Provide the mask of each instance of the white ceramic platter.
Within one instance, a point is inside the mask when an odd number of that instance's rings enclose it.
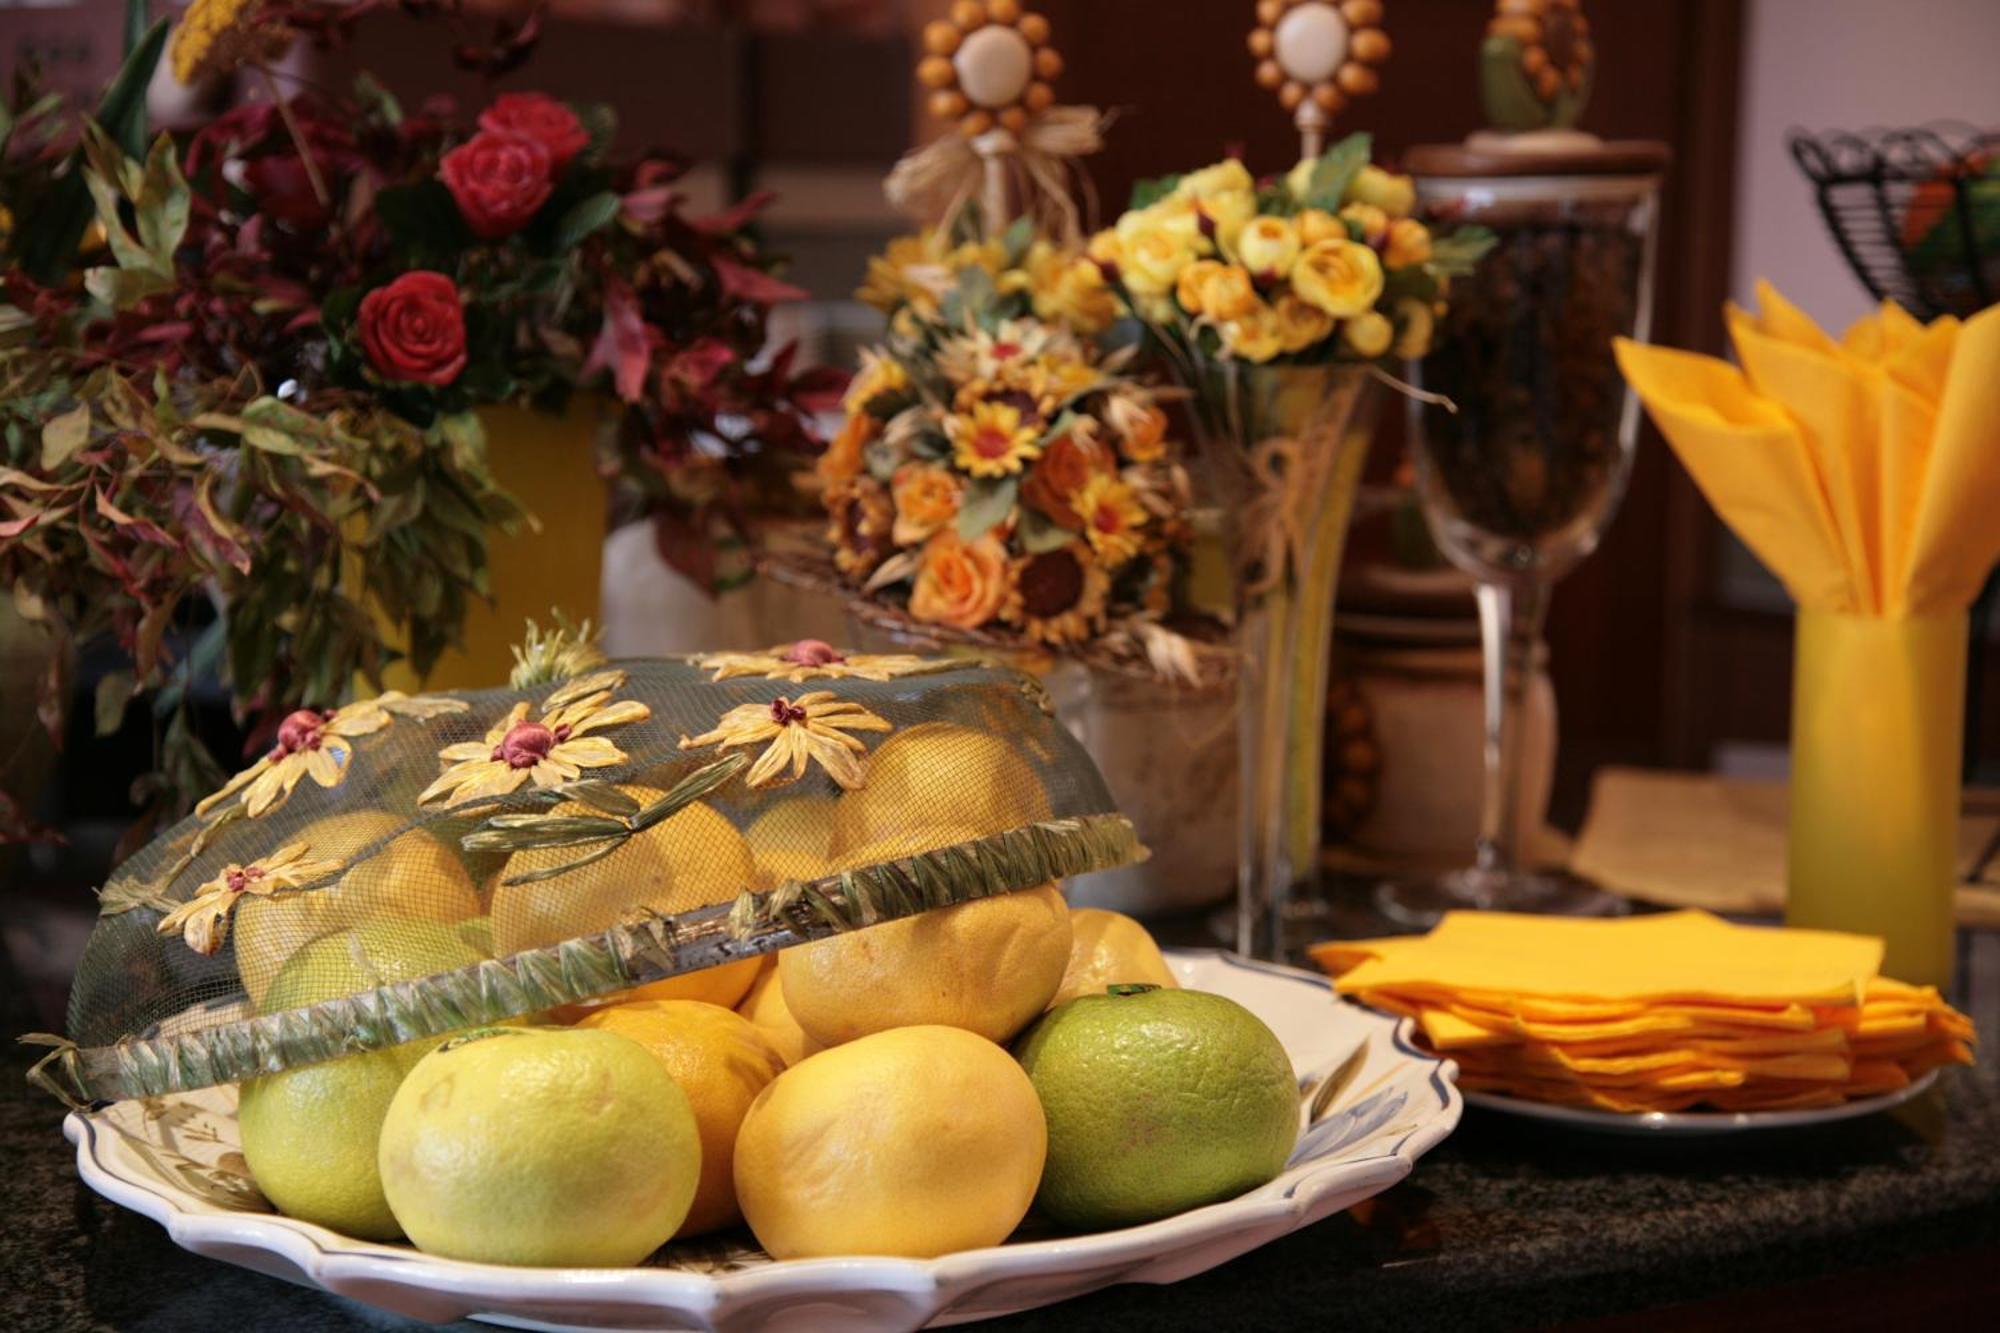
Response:
[[[1815,1109],[1737,1112],[1705,1111],[1625,1113],[1540,1103],[1493,1093],[1466,1093],[1463,1100],[1476,1107],[1595,1133],[1668,1138],[1702,1138],[1755,1131],[1809,1128],[1871,1115],[1900,1106],[1927,1091],[1936,1082],[1940,1070],[1932,1069],[1898,1091]]]
[[[863,1258],[776,1262],[740,1240],[667,1247],[644,1268],[568,1270],[513,1268],[431,1258],[407,1247],[364,1242],[271,1213],[255,1190],[238,1147],[233,1088],[115,1105],[90,1117],[73,1114],[64,1122],[84,1180],[96,1191],[163,1224],[177,1243],[194,1252],[424,1320],[468,1318],[534,1329],[881,1330],[954,1323],[1033,1308],[1121,1282],[1167,1283],[1201,1272],[1376,1194],[1408,1176],[1416,1160],[1451,1131],[1463,1110],[1452,1064],[1416,1050],[1407,1024],[1334,999],[1324,978],[1207,951],[1169,954],[1182,984],[1230,996],[1257,1013],[1281,1038],[1306,1091],[1345,1066],[1345,1082],[1326,1113],[1305,1131],[1284,1173],[1244,1196],[1147,1225],[1085,1236],[1041,1238],[1025,1232],[1005,1245],[925,1260]]]

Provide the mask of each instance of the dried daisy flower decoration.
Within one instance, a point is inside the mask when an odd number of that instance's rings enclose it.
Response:
[[[227,865],[215,878],[201,885],[189,900],[170,911],[156,926],[161,935],[181,934],[189,948],[204,955],[214,955],[225,941],[229,917],[236,904],[245,896],[270,896],[300,888],[343,869],[340,861],[307,859],[310,846],[300,841],[286,846],[255,862]]]
[[[852,678],[883,682],[904,676],[952,669],[956,663],[907,655],[849,654],[821,640],[805,639],[754,653],[715,653],[696,656],[690,660],[700,669],[711,672],[711,682],[750,677],[797,683],[816,678],[831,679]]]
[[[580,626],[573,625],[560,611],[554,613],[555,625],[545,634],[533,619],[527,621],[523,641],[511,648],[515,663],[508,680],[510,688],[526,689],[576,678],[603,667],[607,660],[598,642],[599,635],[586,618]]]
[[[309,776],[320,788],[336,788],[345,778],[353,756],[355,739],[383,730],[398,716],[422,720],[467,711],[468,704],[448,697],[408,696],[392,689],[373,699],[354,702],[335,709],[298,708],[281,722],[273,749],[196,806],[197,815],[207,815],[216,808],[240,801],[243,813],[255,819],[285,804],[300,781]]]
[[[477,800],[507,795],[528,784],[549,790],[579,779],[584,770],[611,767],[626,762],[628,756],[607,738],[587,733],[650,718],[652,709],[637,700],[613,701],[613,694],[626,683],[626,673],[612,669],[580,678],[551,693],[543,702],[540,719],[530,719],[531,705],[523,700],[489,730],[482,741],[448,745],[438,752],[445,771],[417,798],[419,806],[439,802],[448,809]]]
[[[775,698],[769,704],[745,703],[722,715],[716,728],[697,737],[681,737],[679,747],[684,750],[715,744],[721,751],[764,743],[767,747],[743,778],[752,789],[790,783],[804,776],[810,763],[818,763],[843,790],[862,788],[865,780],[859,757],[866,752],[865,743],[850,733],[860,731],[888,733],[893,725],[854,702],[839,699],[830,691],[814,691],[793,699]]]

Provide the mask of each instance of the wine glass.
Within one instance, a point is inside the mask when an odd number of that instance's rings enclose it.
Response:
[[[1520,863],[1521,716],[1552,585],[1594,549],[1622,498],[1634,455],[1639,407],[1613,360],[1613,337],[1645,338],[1650,320],[1651,273],[1663,152],[1651,171],[1591,172],[1551,170],[1545,157],[1531,174],[1419,175],[1419,197],[1429,214],[1491,227],[1498,241],[1471,276],[1454,282],[1433,352],[1414,372],[1426,394],[1409,399],[1409,432],[1419,501],[1437,545],[1453,563],[1476,578],[1483,651],[1485,778],[1475,863],[1440,876],[1391,880],[1376,888],[1377,909],[1399,923],[1420,927],[1457,908],[1586,913],[1616,911],[1619,901],[1572,877],[1536,873]]]

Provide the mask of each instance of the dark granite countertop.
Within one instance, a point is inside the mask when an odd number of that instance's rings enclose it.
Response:
[[[994,1328],[1121,1330],[1262,1328],[1501,1329],[1600,1320],[1599,1327],[1790,1327],[1769,1311],[1820,1310],[1815,1327],[1874,1327],[1892,1309],[1901,1328],[1962,1327],[1977,1302],[2000,1294],[2000,935],[1975,940],[1969,1001],[1989,1044],[1976,1068],[1949,1070],[1929,1096],[1896,1113],[1814,1130],[1734,1141],[1662,1142],[1586,1137],[1470,1110],[1460,1131],[1425,1158],[1409,1181],[1366,1205],[1172,1287],[1125,1286],[998,1322]],[[406,1326],[397,1317],[180,1251],[158,1225],[99,1198],[78,1181],[55,1103],[22,1083],[28,1052],[7,1050],[0,1082],[5,1237],[0,1239],[0,1328],[11,1330],[348,1330]],[[17,986],[0,984],[0,1032],[25,1027]],[[1765,1313],[1745,1321],[1761,1293]]]

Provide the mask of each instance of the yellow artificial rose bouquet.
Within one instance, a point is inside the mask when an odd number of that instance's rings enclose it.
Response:
[[[1466,228],[1439,237],[1412,214],[1416,200],[1412,181],[1369,164],[1369,136],[1354,134],[1318,158],[1303,161],[1282,179],[1258,183],[1240,161],[1230,160],[1184,175],[1141,184],[1130,210],[1090,241],[1088,252],[1117,300],[1151,330],[1183,371],[1219,357],[1255,364],[1303,364],[1422,357],[1427,351],[1452,276],[1466,273],[1493,241],[1484,229]]]

